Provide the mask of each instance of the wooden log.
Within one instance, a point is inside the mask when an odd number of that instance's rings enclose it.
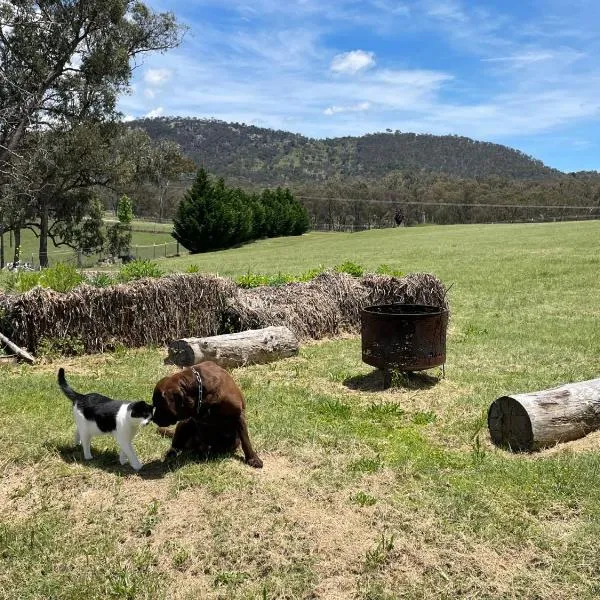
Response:
[[[548,390],[500,397],[493,402],[488,411],[488,426],[492,441],[497,445],[516,451],[528,451],[540,449],[580,438],[595,430],[600,428],[600,379],[567,384]]]
[[[0,342],[6,346],[18,356],[23,359],[32,364],[35,363],[35,358],[25,350],[21,348],[15,344],[8,338],[1,333],[0,334]]]
[[[202,338],[186,338],[173,341],[168,348],[168,356],[164,362],[168,364],[175,364],[182,367],[196,364],[206,361],[212,361],[225,368],[230,368],[254,364],[261,364],[296,355],[299,349],[299,341],[287,327],[279,326]]]

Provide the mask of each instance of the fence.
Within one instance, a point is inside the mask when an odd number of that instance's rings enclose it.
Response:
[[[89,268],[109,261],[110,257],[105,253],[86,255],[73,250],[66,251],[52,251],[48,252],[48,261],[50,265],[61,263],[73,264],[75,266],[83,268]],[[161,244],[141,245],[130,246],[130,256],[136,259],[145,259],[152,260],[163,258],[178,256],[182,254],[188,254],[188,251],[181,247],[178,242],[168,242]],[[29,263],[37,269],[40,265],[38,253],[33,253],[30,255],[21,255],[21,262],[25,262]]]

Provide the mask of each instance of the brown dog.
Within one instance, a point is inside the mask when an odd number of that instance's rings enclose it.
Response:
[[[240,389],[227,371],[213,362],[203,362],[162,379],[156,384],[153,395],[153,420],[158,426],[161,433],[172,438],[172,445],[166,457],[177,455],[181,450],[188,449],[196,450],[206,456],[232,452],[241,444],[247,464],[256,468],[262,468],[263,463],[252,447],[249,437],[245,416],[245,399]],[[174,432],[164,428],[177,423]]]

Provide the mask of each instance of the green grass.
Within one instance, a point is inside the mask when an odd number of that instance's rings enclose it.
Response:
[[[370,270],[382,263],[405,272],[428,270],[452,286],[446,377],[429,388],[397,378],[389,390],[382,391],[378,377],[360,360],[360,339],[350,338],[305,345],[297,358],[232,371],[247,396],[250,435],[266,465],[260,473],[231,458],[200,463],[183,456],[172,468],[159,462],[169,444],[149,426],[134,443],[145,466],[138,476],[119,465],[115,443],[108,439],[94,439],[90,464],[72,446],[73,425],[69,402],[56,390],[55,371],[63,364],[75,390],[97,390],[116,397],[149,399],[155,381],[171,370],[162,363],[165,351],[151,349],[69,359],[37,367],[1,366],[0,463],[4,479],[0,491],[0,598],[339,598],[380,599],[403,598],[569,599],[598,597],[600,503],[600,433],[535,455],[511,455],[489,444],[485,416],[490,403],[503,393],[540,390],[560,383],[598,377],[600,345],[600,222],[574,224],[432,227],[369,232],[362,234],[315,234],[284,240],[271,240],[230,251],[160,263],[162,268],[185,268],[194,259],[203,269],[240,276],[248,271],[300,273],[320,264],[335,265],[350,259]]]
[[[159,224],[137,220],[133,222],[132,246],[150,246],[168,243],[173,245],[175,241],[170,234],[172,230],[172,224]],[[21,257],[23,261],[38,264],[39,240],[31,230],[23,230],[21,241]],[[59,262],[72,262],[75,256],[74,251],[66,246],[55,247],[49,238],[48,254],[51,264]],[[12,260],[14,251],[10,235],[5,234],[5,243],[6,261]],[[153,249],[140,249],[140,256],[147,258],[153,258]]]

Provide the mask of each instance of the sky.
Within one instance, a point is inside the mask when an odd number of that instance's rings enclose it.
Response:
[[[407,132],[459,135],[508,145],[563,171],[600,170],[600,2],[596,0],[498,0],[480,1],[442,0],[178,0],[146,0],[154,10],[174,12],[188,28],[180,47],[166,53],[146,56],[135,67],[131,93],[120,100],[120,108],[127,119],[149,116],[191,116],[257,125],[322,138],[396,130]]]

